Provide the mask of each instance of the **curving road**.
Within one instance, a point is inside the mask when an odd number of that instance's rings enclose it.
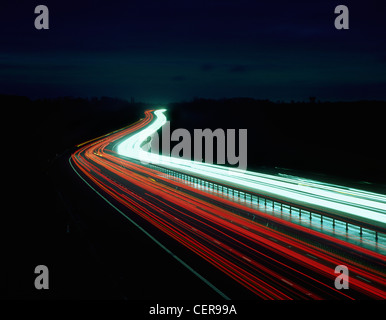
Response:
[[[279,196],[289,201],[325,210],[329,210],[366,224],[375,225],[381,230],[385,227],[385,196],[351,189],[344,192],[339,187],[293,178],[277,177],[241,171],[179,159],[150,154],[142,150],[141,146],[148,136],[162,126],[166,120],[162,110],[150,110],[145,113],[145,118],[130,126],[80,145],[69,160],[74,171],[96,192],[119,212],[171,254],[174,254],[155,238],[146,226],[151,225],[199,256],[262,299],[386,299],[386,260],[384,255],[355,245],[277,217],[219,194],[202,189],[193,181],[182,181],[156,168],[171,168],[194,177],[210,177],[219,183],[223,182],[248,191],[258,189],[260,193]],[[350,289],[338,291],[333,284],[337,275],[334,271],[337,265],[348,266]],[[216,287],[187,263],[176,257],[183,264],[225,299],[234,298],[231,293]],[[249,215],[256,217],[252,220]]]

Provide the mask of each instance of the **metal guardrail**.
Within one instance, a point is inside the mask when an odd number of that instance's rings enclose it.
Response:
[[[312,215],[316,214],[320,216],[321,225],[323,223],[323,219],[327,217],[331,219],[334,229],[337,220],[346,224],[346,233],[349,229],[349,225],[359,227],[359,234],[362,238],[363,230],[368,230],[374,232],[375,240],[378,241],[378,233],[386,234],[385,230],[381,228],[345,217],[340,216],[332,213],[324,212],[305,206],[295,205],[287,201],[284,201],[280,199],[246,191],[212,181],[209,179],[198,178],[198,177],[160,166],[161,165],[148,164],[149,167],[161,172],[192,182],[205,186],[212,187],[212,189],[227,193],[233,196],[237,195],[237,196],[242,197],[247,201],[248,197],[251,204],[255,203],[258,204],[263,203],[265,207],[271,205],[273,210],[277,205],[282,212],[284,208],[288,210],[291,216],[295,210],[300,218],[306,213],[311,221],[313,219]]]

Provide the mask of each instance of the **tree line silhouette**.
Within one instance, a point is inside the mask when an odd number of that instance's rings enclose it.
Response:
[[[313,173],[317,176],[330,175],[360,181],[386,183],[386,169],[384,163],[383,149],[385,137],[383,115],[386,105],[384,101],[322,102],[311,96],[307,102],[288,102],[240,98],[214,99],[195,98],[190,101],[169,103],[166,107],[172,128],[185,128],[192,131],[196,128],[248,129],[248,169],[256,170],[282,168],[286,173],[289,169]],[[10,116],[3,117],[3,124],[7,123],[8,136],[13,138],[15,134],[25,142],[23,146],[42,169],[61,152],[79,143],[127,125],[141,118],[145,109],[158,106],[152,104],[107,97],[89,98],[66,97],[51,99],[39,99],[33,100],[26,97],[1,95],[0,100],[5,115],[9,112]]]

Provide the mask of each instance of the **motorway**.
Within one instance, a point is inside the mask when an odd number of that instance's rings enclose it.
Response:
[[[210,279],[198,272],[186,261],[181,260],[149,231],[149,224],[186,248],[250,291],[256,298],[279,300],[300,299],[386,299],[386,260],[383,254],[331,236],[260,210],[258,206],[251,206],[213,191],[209,192],[193,182],[182,181],[160,170],[150,163],[199,177],[208,175],[230,185],[235,185],[247,191],[258,188],[261,194],[270,192],[296,203],[300,202],[339,214],[367,225],[376,225],[381,232],[386,224],[385,213],[386,196],[355,190],[347,190],[343,193],[337,186],[325,185],[311,181],[295,182],[296,178],[270,176],[236,170],[179,159],[150,154],[141,149],[144,140],[153,132],[159,129],[166,120],[162,110],[149,110],[141,120],[132,125],[79,145],[69,160],[71,167],[85,183],[118,212],[169,253],[210,287],[223,299],[235,298],[232,293],[214,286]],[[349,290],[337,290],[333,284],[337,275],[334,271],[337,265],[346,265],[349,270]],[[258,218],[250,220],[250,214]]]

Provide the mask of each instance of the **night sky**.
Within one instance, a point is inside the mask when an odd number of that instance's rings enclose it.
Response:
[[[194,97],[219,98],[244,96],[261,99],[307,101],[311,95],[323,101],[370,99],[386,100],[386,4],[385,0],[353,1],[314,0],[310,1],[249,1],[245,0],[147,1],[11,1],[7,0],[1,4],[0,35],[0,93],[24,95],[34,98],[65,96],[93,97],[108,96],[154,103],[165,103],[173,101],[190,100]],[[50,30],[36,30],[34,7],[40,4],[46,5],[50,11]],[[336,30],[334,8],[341,4],[347,5],[350,11],[349,30]]]

